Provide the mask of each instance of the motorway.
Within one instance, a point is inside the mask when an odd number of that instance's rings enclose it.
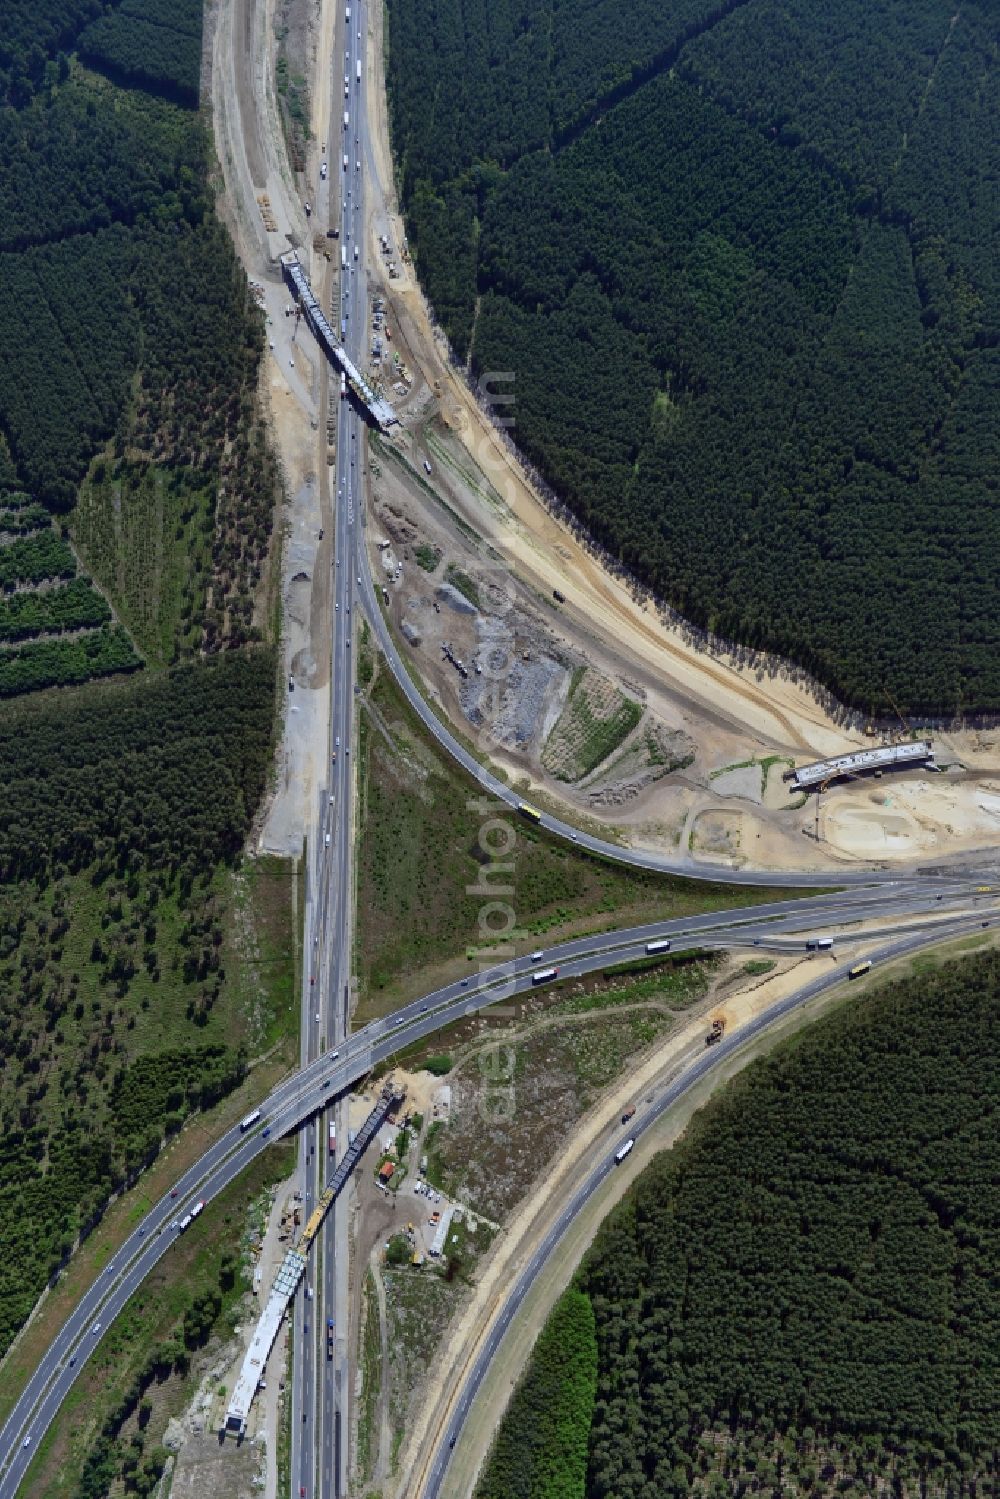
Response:
[[[328,1045],[335,1047],[346,1036],[352,943],[352,766],[354,655],[351,642],[358,549],[356,544],[363,423],[351,400],[341,397],[339,376],[321,359],[318,470],[326,476],[326,419],[331,403],[336,412],[335,496],[330,496],[333,521],[331,560],[329,791],[322,797],[312,863],[314,897],[308,898],[303,1006],[304,1065]],[[338,1224],[345,1223],[343,1203],[326,1220],[305,1278],[304,1292],[294,1302],[291,1387],[291,1469],[294,1490],[333,1499],[344,1491],[347,1452],[340,1435],[347,1427],[346,1341],[337,1308],[346,1304],[346,1243],[338,1256]],[[334,271],[313,287],[356,364],[363,366],[368,304],[363,279],[364,230],[358,122],[361,115],[363,15],[359,6],[349,23],[337,6],[337,33],[332,48],[327,139],[315,153],[314,223],[336,233],[325,240],[335,257]],[[336,1122],[339,1151],[345,1147],[346,1115],[338,1121],[335,1102],[305,1130],[302,1191],[307,1211],[318,1196],[332,1163],[328,1148],[329,1123]],[[328,1361],[324,1331],[329,1317],[337,1327],[336,1358]]]
[[[805,871],[738,869],[609,843],[542,810],[540,826],[585,850],[634,868],[660,872],[708,882],[813,889],[832,885],[845,886],[873,884],[883,879],[893,881],[900,879],[900,871],[849,868]],[[515,809],[526,799],[492,774],[449,730],[425,698],[401,656],[379,602],[367,567],[362,568],[361,596],[379,645],[410,705],[445,752],[479,782],[480,786],[506,809]],[[988,868],[982,877],[985,882],[995,877]],[[961,860],[967,868],[973,855]],[[934,874],[941,872],[937,869],[925,871]]]
[[[0,1433],[0,1499],[14,1499],[34,1451],[99,1339],[177,1236],[173,1226],[195,1201],[212,1199],[276,1138],[319,1116],[332,1099],[348,1091],[375,1066],[411,1044],[479,1009],[533,989],[531,974],[538,965],[522,957],[450,984],[363,1028],[341,1044],[337,1060],[326,1052],[276,1088],[261,1106],[262,1118],[248,1135],[233,1127],[188,1170],[172,1190],[153,1207],[61,1327]],[[922,878],[832,895],[781,901],[646,925],[640,928],[575,939],[545,951],[544,964],[559,967],[561,981],[645,956],[645,942],[669,935],[675,951],[740,947],[775,952],[803,952],[806,938],[848,923],[880,921],[884,930],[897,930],[905,919],[915,923],[895,943],[926,943],[981,927],[994,900],[967,881]],[[878,930],[837,934],[837,950],[878,940]],[[750,1033],[745,1027],[704,1059],[707,1066]],[[818,981],[823,988],[845,976],[839,965]],[[957,903],[964,907],[961,915],[946,914]],[[819,990],[810,985],[800,1001]],[[312,1450],[314,1443],[304,1442],[300,1451]]]
[[[843,981],[843,972],[829,971],[814,979],[704,1053],[674,1081],[662,1087],[658,1097],[630,1122],[627,1130],[612,1127],[579,1186],[549,1226],[537,1248],[512,1285],[472,1362],[467,1366],[449,1401],[447,1417],[440,1421],[423,1481],[418,1480],[412,1492],[424,1499],[467,1499],[468,1490],[448,1481],[448,1469],[477,1394],[503,1340],[535,1282],[571,1224],[618,1167],[614,1153],[628,1136],[637,1141],[698,1082],[739,1050],[824,991]],[[882,963],[916,950],[937,939],[923,934],[892,942],[869,953],[873,963]]]
[[[449,985],[345,1039],[351,946],[352,876],[352,742],[354,682],[352,641],[359,595],[376,638],[412,707],[441,746],[499,804],[514,809],[520,799],[462,746],[430,708],[399,655],[374,590],[362,537],[364,424],[351,399],[338,402],[333,558],[330,787],[319,810],[306,919],[306,952],[315,956],[304,965],[302,1069],[268,1096],[259,1127],[245,1136],[231,1128],[145,1217],[61,1327],[0,1433],[0,1499],[13,1499],[45,1432],[101,1336],[175,1239],[175,1222],[194,1202],[213,1198],[265,1148],[270,1138],[301,1128],[300,1182],[308,1204],[327,1172],[326,1109],[380,1061],[455,1020],[531,987],[531,962],[524,957]],[[677,948],[755,946],[770,951],[802,951],[801,937],[847,922],[878,920],[894,931],[901,920],[917,918],[922,930],[895,943],[898,950],[979,925],[975,876],[939,872],[920,877],[869,871],[763,872],[708,866],[609,844],[543,813],[541,825],[586,850],[637,867],[732,884],[812,888],[831,885],[850,887],[841,894],[777,902],[569,942],[545,954],[564,979],[643,955],[646,940],[670,934]],[[346,1327],[339,1322],[336,1359],[327,1363],[319,1335],[334,1307],[344,1304],[345,1256],[335,1254],[337,1214],[325,1225],[317,1256],[294,1307],[292,1490],[331,1499],[346,1491],[348,1374]],[[327,180],[316,194],[316,222],[326,224],[339,214],[340,238],[327,243],[345,252],[346,263],[331,309],[331,323],[343,320],[348,353],[364,369],[368,326],[363,173],[354,164],[370,159],[364,103],[366,7],[355,0],[351,21],[335,45]],[[700,1076],[754,1031],[746,1027],[698,1062]],[[844,976],[837,968],[773,1011],[774,1017]],[[940,916],[957,902],[970,909],[942,926]],[[323,436],[328,372],[323,371],[319,424]],[[348,80],[348,130],[337,102]],[[644,1129],[667,1103],[660,1100],[636,1128]],[[447,1449],[432,1469],[439,1485],[446,1467]],[[459,1424],[475,1391],[467,1384]],[[870,943],[877,932],[843,940]],[[770,1016],[752,1024],[763,1030]]]
[[[329,496],[333,513],[330,711],[330,787],[320,811],[314,857],[316,899],[308,899],[303,1011],[306,1065],[322,1049],[324,1038],[335,1048],[348,1033],[353,904],[352,749],[356,643],[355,587],[361,580],[361,523],[365,425],[352,399],[342,395],[340,378],[321,358],[319,470],[325,474],[326,422],[330,389],[336,409],[335,495]],[[305,1292],[295,1300],[292,1351],[291,1469],[294,1491],[334,1499],[346,1492],[349,1373],[347,1358],[347,1200],[342,1198],[325,1222],[305,1280]],[[349,18],[338,4],[330,77],[322,82],[329,92],[327,140],[314,153],[314,222],[336,234],[325,239],[334,256],[334,269],[314,289],[357,368],[365,369],[368,328],[363,156],[365,7],[357,0]],[[328,1149],[329,1122],[337,1123],[337,1152],[346,1149],[347,1112],[331,1109],[305,1131],[303,1194],[307,1211],[319,1194],[333,1164]],[[327,1359],[325,1329],[330,1318],[336,1330],[334,1359]]]

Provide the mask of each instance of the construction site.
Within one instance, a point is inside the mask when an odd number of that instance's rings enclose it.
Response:
[[[352,394],[373,416],[364,475],[364,514],[370,571],[403,658],[443,718],[531,802],[608,838],[701,862],[753,869],[810,869],[897,864],[958,856],[992,841],[1000,827],[1000,731],[898,722],[882,730],[837,707],[794,667],[704,640],[608,565],[583,534],[561,518],[527,470],[489,400],[451,360],[415,277],[395,196],[382,68],[382,11],[370,14],[367,89],[371,153],[366,162],[367,364],[345,364],[334,306],[354,251],[319,231],[311,207],[332,163],[329,78],[335,9],[330,1],[225,0],[213,34],[213,117],[229,222],[267,317],[269,352],[264,393],[284,468],[288,499],[283,583],[285,672],[291,684],[276,788],[261,849],[295,854],[326,781],[330,643],[335,402]],[[568,1189],[578,1150],[538,1181],[539,1147],[526,1112],[514,1139],[469,1147],[469,1179],[441,1173],[442,1139],[462,1142],[473,1093],[459,1071],[446,1118],[427,1074],[410,1077],[410,1108],[423,1122],[402,1128],[414,1156],[401,1161],[400,1128],[374,1127],[379,1149],[354,1177],[354,1263],[347,1344],[357,1355],[354,1444],[366,1485],[389,1480],[397,1452],[415,1462],[430,1432],[436,1388],[510,1277],[512,1265],[550,1203]],[[558,1095],[539,1093],[549,1121],[577,1090],[584,1146],[610,1118],[626,1116],[636,1096],[794,987],[798,963],[753,978],[733,964],[690,1016],[664,1019],[647,1011],[604,1026],[636,1060],[636,1073],[581,1092],[569,1053],[545,1052]],[[261,1318],[247,1347],[225,1417],[234,1434],[278,1422],[273,1405],[250,1418],[268,1360],[284,1359],[289,1304],[301,1283],[319,1203],[294,1242],[282,1246],[275,1280],[260,1283]],[[296,48],[314,111],[301,165],[290,166],[273,87],[278,12],[288,48]],[[365,1341],[407,1350],[408,1367],[366,1363]],[[449,1279],[449,1255],[469,1268],[470,1285]],[[478,1020],[461,1035],[475,1057]],[[391,1491],[406,1493],[409,1469]]]

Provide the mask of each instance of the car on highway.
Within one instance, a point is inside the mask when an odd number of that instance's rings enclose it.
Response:
[[[22,1444],[24,1448],[29,1448],[31,1439],[30,1435],[24,1438],[23,1444]]]
[[[100,1330],[101,1322],[95,1322],[91,1328],[91,1333],[93,1336],[97,1336]]]

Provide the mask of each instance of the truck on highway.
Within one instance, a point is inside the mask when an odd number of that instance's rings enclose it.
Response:
[[[670,950],[671,942],[669,939],[656,939],[646,944],[645,950],[647,954],[653,954]]]
[[[241,1121],[240,1126],[241,1131],[245,1132],[253,1126],[261,1117],[261,1109],[256,1109],[248,1115]]]
[[[344,112],[344,126],[345,132],[349,127],[349,113],[346,109]]]
[[[335,1122],[332,1118],[329,1123],[328,1140],[329,1138],[329,1153],[331,1156],[335,1155],[336,1149],[336,1126]]]
[[[806,942],[806,950],[828,950],[832,948],[833,944],[833,939],[828,937],[822,938],[809,938]]]
[[[721,1018],[715,1018],[711,1023],[711,1027],[706,1039],[705,1046],[711,1046],[719,1043],[723,1038],[725,1030],[725,1020]]]
[[[518,813],[532,822],[541,823],[541,813],[529,804],[525,803],[518,803]]]
[[[550,967],[533,972],[531,977],[533,985],[538,985],[549,982],[558,977],[559,971],[559,967]]]
[[[340,393],[341,399],[346,398],[347,392],[346,377],[345,373],[341,372],[340,379]]]
[[[325,160],[321,163],[320,172],[321,180],[327,180],[328,165]]]
[[[343,156],[343,170],[346,172],[348,165],[348,157],[346,153]]]
[[[334,1337],[335,1327],[333,1318],[328,1318],[326,1331],[327,1335],[327,1359],[332,1361],[334,1348]]]
[[[621,1116],[621,1122],[623,1126],[636,1114],[636,1106],[632,1106]]]
[[[360,84],[361,78],[361,62],[358,58],[356,65],[356,82]]]
[[[862,976],[870,971],[872,967],[872,962],[868,960],[855,965],[849,970],[849,978],[853,980]]]
[[[616,1163],[622,1163],[634,1147],[635,1139],[630,1137],[615,1153],[615,1158]]]
[[[357,244],[355,244],[353,252],[353,256],[355,261],[357,261],[359,257],[359,249]]]
[[[342,245],[341,248],[341,260],[342,270],[346,269],[347,263],[346,246]]]

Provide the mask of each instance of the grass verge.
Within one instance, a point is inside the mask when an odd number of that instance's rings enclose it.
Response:
[[[575,849],[502,809],[483,809],[482,790],[447,759],[409,707],[387,670],[378,670],[360,716],[358,840],[358,967],[360,986],[359,1024],[384,1013],[468,970],[473,961],[488,961],[497,939],[497,903],[510,930],[499,933],[516,953],[529,952],[542,937],[553,943],[573,936],[812,893],[702,882],[631,869]]]
[[[287,1176],[293,1163],[293,1146],[281,1142],[259,1158],[212,1203],[147,1278],[99,1344],[96,1355],[87,1364],[45,1438],[26,1477],[24,1492],[52,1499],[74,1499],[80,1492],[92,1492],[119,1491],[135,1455],[144,1463],[153,1457],[170,1419],[184,1409],[212,1354],[233,1334],[252,1275],[251,1246],[256,1243],[271,1186]]]

